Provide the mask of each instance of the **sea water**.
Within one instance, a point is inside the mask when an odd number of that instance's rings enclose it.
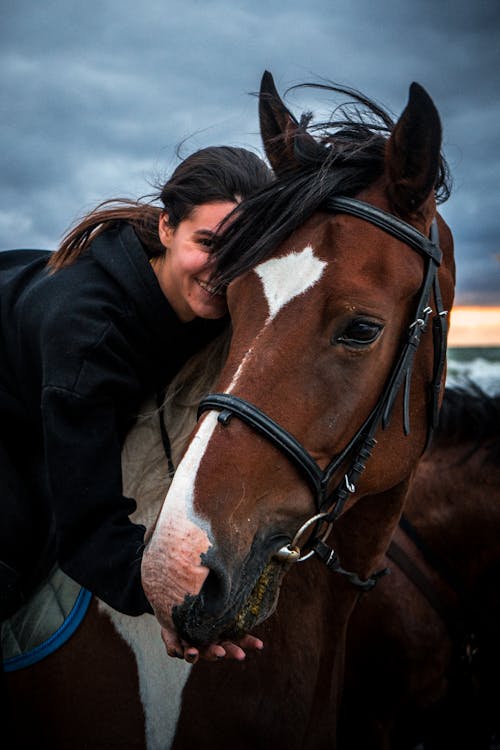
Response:
[[[448,362],[447,385],[463,385],[465,381],[471,381],[477,384],[486,392],[490,394],[500,393],[500,346],[498,347],[449,347],[448,352]]]

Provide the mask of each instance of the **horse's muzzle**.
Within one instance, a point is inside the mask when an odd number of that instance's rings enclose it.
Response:
[[[212,547],[203,562],[211,569],[198,596],[187,596],[183,604],[174,607],[172,615],[175,626],[180,636],[193,645],[201,646],[225,640],[238,640],[271,615],[276,607],[281,582],[287,567],[273,558],[277,547],[276,541],[273,546],[258,544],[254,541],[251,553],[240,566],[230,568],[222,563]]]

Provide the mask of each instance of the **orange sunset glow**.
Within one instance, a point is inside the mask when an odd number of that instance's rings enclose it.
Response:
[[[500,346],[500,307],[458,306],[453,308],[451,316],[451,322],[448,343],[450,347],[484,347]]]

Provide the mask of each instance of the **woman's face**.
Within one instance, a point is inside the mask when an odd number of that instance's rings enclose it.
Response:
[[[214,319],[222,317],[227,311],[225,294],[215,294],[210,285],[211,268],[210,263],[210,254],[213,238],[221,222],[237,204],[233,202],[205,203],[195,207],[189,217],[180,222],[175,229],[169,226],[167,214],[163,213],[159,221],[159,235],[161,243],[166,249],[165,256],[153,260],[152,265],[163,292],[181,321],[187,322],[196,317]]]

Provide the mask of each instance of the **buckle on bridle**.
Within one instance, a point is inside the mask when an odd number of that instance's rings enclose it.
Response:
[[[410,324],[409,328],[410,330],[417,327],[422,331],[424,331],[427,325],[429,317],[433,311],[431,307],[427,306],[422,312],[423,318],[418,318]]]

